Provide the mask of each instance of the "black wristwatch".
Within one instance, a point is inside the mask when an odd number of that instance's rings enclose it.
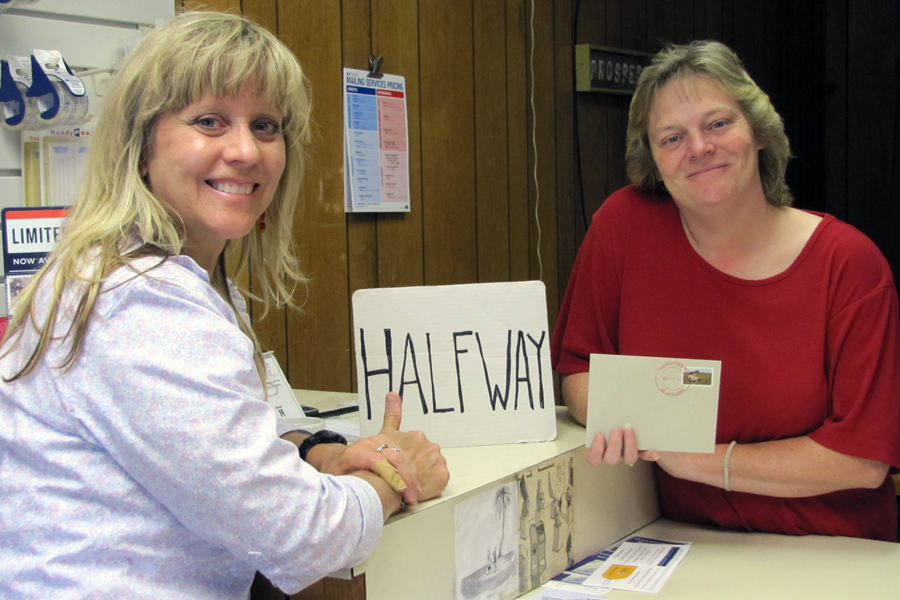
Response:
[[[344,436],[332,431],[323,429],[312,434],[303,441],[298,447],[300,458],[305,461],[308,453],[313,447],[319,444],[330,444],[337,443],[347,445],[347,440]]]

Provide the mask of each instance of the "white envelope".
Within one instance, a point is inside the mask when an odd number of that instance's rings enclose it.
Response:
[[[608,437],[613,428],[631,424],[635,431],[639,449],[648,450],[714,453],[721,365],[721,361],[596,354],[591,354],[590,364],[586,440],[588,447],[597,433],[602,433]]]

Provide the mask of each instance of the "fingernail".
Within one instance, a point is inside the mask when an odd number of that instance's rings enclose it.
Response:
[[[630,423],[625,423],[624,428],[625,429],[633,429],[633,425]]]

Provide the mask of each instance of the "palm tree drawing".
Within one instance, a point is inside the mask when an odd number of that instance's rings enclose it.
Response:
[[[515,550],[503,554],[503,545],[505,537],[505,527],[506,515],[512,501],[511,486],[502,486],[496,490],[494,497],[495,514],[501,518],[501,535],[499,545],[488,549],[487,554],[487,563],[463,578],[460,583],[460,590],[464,598],[473,598],[489,591],[494,591],[493,597],[509,598],[516,594],[518,580],[514,577],[519,564],[515,561],[517,555]],[[511,586],[508,590],[504,588]]]
[[[506,518],[505,516],[511,501],[511,495],[508,486],[502,486],[497,490],[494,502],[496,514],[500,515],[501,521],[501,534],[500,543],[498,549],[498,554],[502,554],[502,548],[505,535],[505,528]]]

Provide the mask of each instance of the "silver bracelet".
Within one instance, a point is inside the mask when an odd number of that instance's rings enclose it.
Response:
[[[730,466],[730,457],[733,450],[737,443],[736,441],[732,441],[729,445],[726,451],[724,459],[724,469],[723,473],[724,477],[724,489],[727,491],[731,491],[730,482],[730,474],[729,470]]]

